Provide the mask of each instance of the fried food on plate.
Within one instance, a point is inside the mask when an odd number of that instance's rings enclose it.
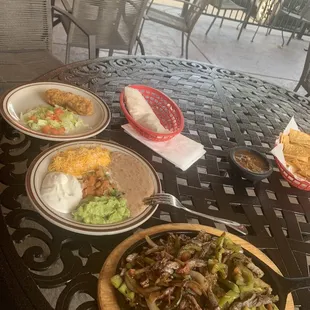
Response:
[[[47,103],[53,106],[57,106],[56,105],[64,107],[71,110],[79,115],[88,116],[93,114],[93,104],[90,100],[79,95],[71,94],[73,93],[63,91],[56,89],[50,89],[45,92]]]
[[[291,129],[288,135],[280,134],[280,141],[283,145],[283,151],[285,159],[287,164],[293,168],[293,172],[302,177],[310,181],[310,135],[306,133],[297,130]]]

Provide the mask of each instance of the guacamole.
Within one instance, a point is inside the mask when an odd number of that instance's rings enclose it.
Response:
[[[126,219],[130,216],[130,212],[127,207],[127,203],[126,199],[112,196],[104,196],[100,197],[92,197],[82,200],[80,204],[75,211],[71,212],[75,220],[89,224],[108,224],[122,221]]]

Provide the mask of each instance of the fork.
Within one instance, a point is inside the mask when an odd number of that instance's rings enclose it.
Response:
[[[160,193],[153,195],[143,200],[145,204],[152,205],[163,204],[175,207],[176,208],[181,209],[187,212],[195,215],[201,217],[209,219],[214,221],[220,223],[224,224],[239,232],[244,235],[248,235],[248,231],[245,225],[241,224],[237,222],[222,218],[216,217],[202,213],[194,211],[183,206],[181,202],[174,196],[170,194],[166,193]]]

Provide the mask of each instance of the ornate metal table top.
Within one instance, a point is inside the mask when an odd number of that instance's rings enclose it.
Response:
[[[309,276],[310,238],[310,193],[293,188],[282,178],[269,151],[274,145],[276,137],[293,115],[301,128],[310,133],[309,100],[294,93],[263,81],[242,74],[192,61],[151,57],[127,57],[111,57],[76,63],[62,67],[39,78],[40,81],[60,81],[74,84],[94,91],[108,103],[112,113],[112,121],[110,127],[95,138],[113,140],[130,147],[150,161],[158,173],[164,190],[178,197],[185,205],[198,211],[251,225],[246,239],[264,251],[277,265],[284,274],[291,277]],[[0,169],[0,190],[1,212],[0,220],[2,261],[2,275],[6,273],[21,309],[96,309],[96,293],[97,277],[104,260],[112,249],[132,232],[116,236],[96,237],[83,236],[63,230],[46,221],[33,210],[26,197],[24,182],[25,172],[32,159],[52,143],[25,136],[18,132],[1,120]],[[184,173],[146,147],[123,132],[119,126],[127,121],[119,110],[119,94],[123,87],[129,84],[145,84],[161,90],[177,102],[183,112],[186,122],[183,134],[203,144],[208,153]],[[251,183],[233,174],[227,159],[227,149],[238,145],[248,145],[267,154],[275,166],[273,174],[254,188]],[[147,227],[171,221],[200,223],[205,225],[216,226],[211,220],[193,218],[182,212],[161,206],[156,213],[143,227]],[[304,289],[293,295],[296,305],[302,305],[302,309],[309,309],[309,290]]]

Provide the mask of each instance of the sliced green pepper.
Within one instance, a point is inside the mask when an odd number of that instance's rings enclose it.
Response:
[[[190,244],[187,244],[180,249],[180,252],[185,252],[190,251],[188,252],[194,253],[196,251],[200,252],[202,249],[199,245],[192,243],[188,243]]]
[[[236,253],[240,253],[242,251],[242,247],[241,246],[236,244],[228,237],[226,237],[224,241],[224,246],[225,248],[230,250]]]
[[[254,285],[255,287],[268,288],[271,286],[265,282],[261,279],[259,278],[255,278],[254,281]]]
[[[218,279],[220,283],[221,283],[231,290],[237,293],[240,293],[240,290],[238,286],[234,283],[233,282],[226,279],[222,279],[220,278]]]
[[[228,270],[228,266],[225,264],[221,263],[217,263],[214,265],[213,266],[211,270],[211,273],[214,274],[218,272],[221,277],[221,278],[225,279],[227,276]]]
[[[222,248],[224,243],[225,237],[226,236],[225,232],[217,239],[217,244],[215,245],[219,248]]]
[[[225,250],[226,249],[223,248],[219,249],[216,253],[216,257],[217,259],[221,264],[222,260],[222,256],[224,252],[225,254]]]
[[[222,308],[226,305],[231,305],[229,304],[233,303],[233,301],[239,297],[239,293],[235,292],[231,290],[230,290],[219,300],[219,304],[220,308]]]
[[[111,282],[113,286],[117,289],[120,287],[123,282],[123,280],[121,276],[119,275],[115,275],[111,278]]]
[[[239,288],[241,293],[250,293],[248,292],[255,293],[263,293],[264,291],[264,289],[257,287],[253,287],[253,283],[252,285],[240,285]]]
[[[244,285],[245,283],[248,285],[253,284],[254,282],[254,277],[252,272],[246,267],[242,265],[238,265],[237,267],[239,271],[235,276],[236,284],[239,285]]]
[[[244,254],[239,252],[234,252],[236,253],[231,254],[229,258],[229,260],[235,260],[233,259],[239,260],[243,260],[244,258]]]
[[[216,264],[218,263],[218,260],[216,259],[208,259],[208,266],[211,268]]]
[[[130,291],[125,283],[123,283],[118,289],[119,292],[123,294],[126,298],[130,300],[134,300],[135,294],[134,292]]]
[[[145,263],[149,264],[150,265],[156,264],[154,263],[156,262],[152,259],[148,257],[144,257],[143,259]]]

